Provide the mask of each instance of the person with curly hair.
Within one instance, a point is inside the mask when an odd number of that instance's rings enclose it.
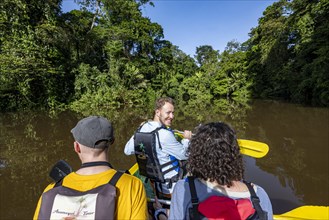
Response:
[[[230,126],[222,122],[212,122],[198,127],[196,134],[192,138],[187,152],[188,156],[187,165],[187,171],[193,178],[189,177],[177,182],[173,191],[169,216],[169,219],[194,219],[189,215],[192,215],[191,188],[189,181],[193,181],[197,197],[199,202],[198,209],[199,214],[204,208],[209,213],[219,212],[220,208],[225,207],[225,203],[219,203],[215,206],[212,206],[212,203],[205,203],[207,206],[200,206],[204,201],[210,198],[225,198],[224,200],[228,198],[233,201],[238,201],[242,198],[249,203],[251,208],[254,212],[262,212],[267,219],[272,219],[273,215],[272,206],[269,197],[263,188],[255,184],[248,184],[253,189],[259,199],[260,209],[254,209],[251,202],[251,194],[246,183],[243,181],[244,173],[244,166],[242,156],[238,144],[235,132]],[[245,219],[241,217],[237,218],[232,218],[233,213],[228,213],[228,209],[224,212],[229,215],[220,219]],[[237,208],[235,208],[235,214],[237,214]]]

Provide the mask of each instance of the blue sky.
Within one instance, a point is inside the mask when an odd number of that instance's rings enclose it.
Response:
[[[143,15],[150,18],[152,22],[156,22],[162,26],[164,30],[165,39],[170,41],[175,45],[179,47],[179,49],[192,56],[195,54],[196,47],[204,45],[211,45],[216,50],[223,52],[227,43],[232,40],[236,40],[241,43],[249,39],[248,34],[252,28],[258,26],[258,20],[262,15],[263,11],[269,6],[276,2],[275,0],[153,0],[155,7],[149,6],[142,7]],[[69,11],[77,7],[73,0],[63,0],[63,11]]]

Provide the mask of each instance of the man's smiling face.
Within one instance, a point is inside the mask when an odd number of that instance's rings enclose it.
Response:
[[[170,127],[174,118],[174,106],[170,103],[166,102],[163,107],[157,110],[156,111],[156,115],[161,123],[167,127]]]

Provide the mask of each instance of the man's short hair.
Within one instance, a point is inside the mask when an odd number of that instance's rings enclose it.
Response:
[[[160,97],[162,98],[158,98],[155,103],[155,110],[161,109],[167,102],[173,105],[174,105],[174,100],[172,98],[168,97]]]

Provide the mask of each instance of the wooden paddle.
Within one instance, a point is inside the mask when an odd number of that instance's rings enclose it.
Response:
[[[260,142],[251,140],[239,139],[238,138],[238,143],[240,147],[240,151],[242,154],[256,158],[261,158],[265,156],[268,152],[269,151],[269,147],[267,144]],[[175,130],[174,129],[175,134],[176,134],[181,138],[183,138],[183,131]]]

